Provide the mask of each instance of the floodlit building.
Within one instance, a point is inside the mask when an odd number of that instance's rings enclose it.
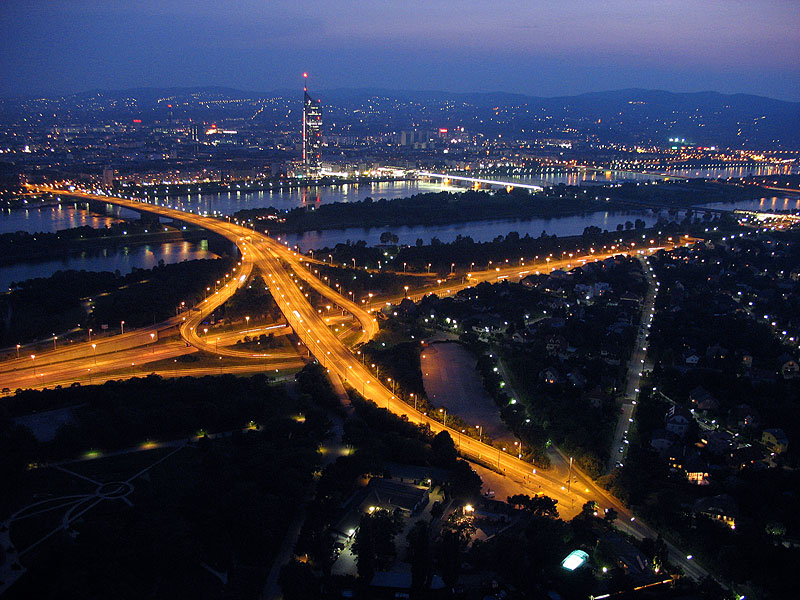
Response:
[[[774,453],[779,454],[786,452],[789,444],[788,437],[782,429],[778,428],[774,428],[772,429],[765,429],[762,434],[762,443]]]
[[[322,126],[322,116],[321,101],[313,98],[309,95],[306,84],[304,86],[303,127],[302,133],[303,135],[303,165],[307,174],[318,174],[321,168]],[[307,79],[307,73],[303,73],[304,79]]]

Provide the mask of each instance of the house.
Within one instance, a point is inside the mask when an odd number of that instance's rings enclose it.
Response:
[[[607,282],[600,281],[594,284],[593,289],[594,295],[598,296],[611,291],[612,289],[611,285]]]
[[[688,482],[695,485],[709,485],[709,475],[707,462],[695,455],[687,459],[683,465],[683,471]]]
[[[765,467],[764,463],[759,462],[765,458],[764,454],[765,452],[763,448],[750,445],[746,445],[732,451],[729,455],[728,462],[731,467],[741,470],[752,467],[754,468]]]
[[[779,454],[785,453],[788,449],[789,440],[786,434],[781,428],[774,428],[770,429],[765,429],[762,433],[762,444],[763,444],[774,453]]]
[[[719,494],[721,495],[698,499],[694,504],[692,508],[693,515],[700,516],[721,522],[735,530],[735,521],[738,516],[738,507],[732,497],[727,494]]]
[[[693,353],[685,357],[685,363],[686,365],[695,366],[699,363],[700,359],[700,357]]]
[[[800,366],[796,360],[787,354],[783,354],[778,360],[779,364],[779,371],[783,379],[791,379],[800,378]]]
[[[716,411],[719,407],[719,402],[706,390],[702,386],[698,386],[689,393],[689,400],[691,404],[695,409],[706,412],[711,411]]]
[[[576,284],[574,288],[575,295],[576,295],[578,300],[584,299],[588,301],[593,297],[594,293],[593,286],[585,284]]]
[[[482,333],[486,333],[504,331],[507,323],[498,315],[490,314],[477,315],[472,321],[471,319],[473,332]]]
[[[759,426],[760,422],[760,417],[758,413],[754,408],[747,404],[740,404],[731,411],[731,420],[738,428],[754,428]]]
[[[391,462],[384,463],[384,477],[403,483],[411,484],[416,486],[431,487],[437,484],[449,481],[451,475],[449,470],[434,467],[410,465]]]
[[[685,436],[692,421],[692,417],[689,411],[678,406],[672,406],[665,416],[665,429],[675,434],[681,438]]]
[[[378,507],[401,511],[405,514],[411,514],[421,509],[427,503],[429,495],[429,488],[378,477],[372,477],[366,487],[368,494],[360,506]]]
[[[722,360],[726,358],[728,354],[728,349],[718,344],[714,344],[706,349],[706,357],[710,359],[718,360]]]
[[[586,400],[595,408],[600,408],[603,404],[607,397],[602,391],[599,385],[596,385],[586,396]]]
[[[550,356],[554,356],[566,353],[568,342],[563,336],[556,334],[547,337],[546,348],[547,354]]]
[[[559,373],[556,369],[551,367],[547,367],[539,373],[539,378],[543,381],[548,384],[556,384],[561,382],[561,378]]]
[[[727,454],[732,450],[734,437],[733,435],[723,429],[716,429],[718,430],[704,431],[702,434],[701,442],[710,453],[717,456],[722,456]]]
[[[607,556],[613,560],[617,567],[621,569],[628,575],[637,578],[643,577],[647,580],[648,577],[652,576],[652,569],[650,561],[647,558],[636,546],[619,534],[613,531],[602,534],[598,541],[598,547],[603,555]]]
[[[657,452],[662,453],[670,449],[679,440],[678,436],[674,433],[665,429],[658,429],[653,432],[650,444]]]
[[[574,386],[581,389],[585,387],[587,383],[587,379],[583,374],[578,371],[571,371],[567,376],[567,380]]]

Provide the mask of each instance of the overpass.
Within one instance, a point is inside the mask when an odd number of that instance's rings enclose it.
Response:
[[[445,183],[456,182],[462,182],[474,185],[502,188],[509,190],[516,188],[526,189],[531,191],[538,192],[543,191],[543,187],[538,185],[482,178],[463,176],[451,175],[444,173],[436,173],[424,171],[418,171],[416,176],[432,179],[438,179]]]

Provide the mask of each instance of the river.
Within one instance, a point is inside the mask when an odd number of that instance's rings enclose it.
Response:
[[[313,203],[354,202],[368,197],[388,199],[444,190],[460,190],[436,183],[415,181],[393,182],[277,191],[204,194],[165,199],[164,204],[196,212],[229,214],[241,209],[271,206],[288,209]],[[641,219],[651,226],[657,219],[657,215],[650,210],[604,211],[558,218],[519,220],[492,220],[436,226],[413,226],[392,228],[402,244],[414,244],[419,237],[427,244],[434,236],[443,242],[452,241],[459,235],[472,237],[476,242],[488,241],[512,231],[537,237],[544,231],[551,235],[565,236],[581,234],[586,226],[596,226],[602,229],[615,230],[618,224]],[[209,258],[214,256],[204,243],[179,242],[108,250],[64,256],[54,260],[0,267],[0,289],[6,289],[11,282],[34,277],[45,277],[60,269],[119,270],[126,273],[135,267],[148,269],[162,260],[168,263],[197,258]],[[63,203],[59,206],[29,207],[0,212],[0,233],[22,230],[32,232],[50,232],[84,225],[103,227],[121,219],[139,218],[132,212],[110,207],[106,215],[93,215],[76,203]],[[387,228],[351,228],[353,229],[314,231],[283,236],[283,239],[305,251],[363,239],[370,245],[378,244],[380,235]],[[708,207],[728,209],[738,208],[768,210],[800,208],[800,199],[777,197],[733,203],[714,203]],[[559,179],[566,183],[579,174],[553,171],[540,174],[553,182]],[[628,172],[614,172],[612,177],[625,177]],[[708,174],[714,176],[725,174],[718,170]]]
[[[124,274],[131,272],[135,268],[152,268],[162,260],[166,263],[175,263],[193,259],[216,258],[215,254],[209,251],[205,240],[198,242],[185,241],[87,251],[69,255],[65,255],[55,259],[30,263],[21,263],[0,267],[0,290],[5,290],[14,282],[39,277],[48,277],[57,271],[71,269],[93,271],[119,271]]]
[[[400,244],[414,244],[419,237],[427,244],[434,236],[444,243],[452,241],[459,235],[469,236],[476,242],[490,241],[499,236],[516,230],[522,237],[527,234],[538,238],[544,230],[548,235],[567,236],[581,234],[586,227],[593,226],[610,230],[616,229],[618,224],[641,219],[649,226],[657,221],[657,215],[645,209],[635,211],[602,211],[581,215],[546,219],[481,221],[435,226],[412,226],[391,228],[391,232],[398,236]],[[354,242],[364,239],[369,247],[378,244],[381,233],[388,230],[385,226],[378,228],[356,228],[340,230],[324,230],[282,235],[280,239],[299,246],[302,251],[334,246],[339,243]]]

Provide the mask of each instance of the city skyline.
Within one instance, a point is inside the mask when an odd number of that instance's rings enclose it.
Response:
[[[68,93],[96,89],[221,85],[243,89],[270,90],[294,87],[299,71],[315,72],[316,89],[364,87],[453,91],[504,91],[537,96],[560,96],[600,90],[636,87],[688,91],[759,94],[786,100],[799,100],[800,76],[798,37],[800,6],[779,0],[761,2],[756,13],[751,3],[714,1],[701,6],[681,0],[634,4],[616,1],[602,6],[577,1],[560,7],[510,1],[501,12],[470,1],[455,11],[445,2],[407,5],[389,1],[378,7],[364,7],[351,2],[311,3],[299,7],[278,1],[267,5],[246,1],[220,6],[211,3],[143,2],[134,7],[121,4],[65,1],[54,3],[5,3],[1,10],[0,61],[6,66],[0,93],[5,96]]]

